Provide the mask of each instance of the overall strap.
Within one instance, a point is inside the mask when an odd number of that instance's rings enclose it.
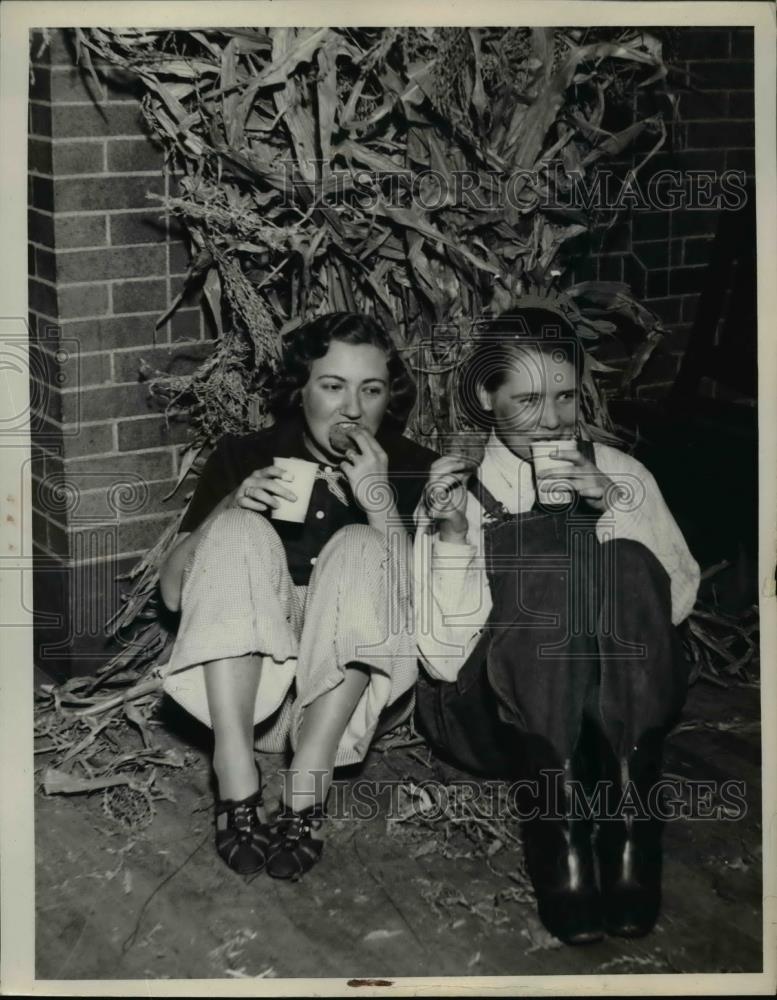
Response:
[[[499,519],[510,516],[510,513],[504,505],[495,498],[476,475],[471,477],[468,485],[468,489],[478,501],[485,512],[492,518]]]
[[[592,462],[595,462],[594,442],[589,440],[578,439],[577,443],[579,452],[587,459]]]

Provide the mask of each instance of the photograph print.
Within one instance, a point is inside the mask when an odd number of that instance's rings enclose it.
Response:
[[[758,494],[759,479],[757,219],[770,203],[755,176],[755,24],[694,24],[694,4],[682,24],[632,24],[621,6],[613,24],[586,26],[586,5],[565,25],[292,26],[158,25],[33,27],[28,32],[29,465],[34,629],[35,980],[232,980],[359,979],[378,992],[397,977],[613,976],[667,974],[762,974],[764,965]]]

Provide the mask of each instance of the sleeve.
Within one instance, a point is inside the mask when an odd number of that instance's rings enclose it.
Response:
[[[228,438],[221,438],[210,454],[200,474],[193,494],[179,528],[179,532],[190,532],[195,530],[207,517],[217,505],[237,484],[235,480],[237,473],[234,462],[230,460],[230,442]]]
[[[693,557],[677,524],[668,507],[652,474],[635,459],[622,456],[629,464],[622,463],[620,468],[609,470],[605,460],[600,465],[601,470],[623,488],[622,495],[610,516],[600,518],[597,524],[597,535],[601,543],[606,537],[628,539],[642,543],[657,557],[670,577],[673,624],[677,625],[689,615],[695,603],[700,579],[699,566]]]
[[[485,566],[478,545],[443,543],[422,522],[417,530],[413,554],[416,631],[418,650],[424,667],[432,678],[454,682],[490,613],[492,602]]]

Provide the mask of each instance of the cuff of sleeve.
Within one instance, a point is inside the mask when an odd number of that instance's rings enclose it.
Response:
[[[432,548],[434,554],[445,557],[468,556],[472,554],[476,551],[476,547],[469,543],[461,543],[445,542],[436,537],[434,537]]]

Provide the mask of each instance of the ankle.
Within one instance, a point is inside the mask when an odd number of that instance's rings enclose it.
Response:
[[[217,781],[219,798],[223,800],[230,800],[237,801],[245,799],[260,789],[260,781],[258,771],[252,750],[246,751],[227,751],[222,748],[214,752],[213,766]]]

